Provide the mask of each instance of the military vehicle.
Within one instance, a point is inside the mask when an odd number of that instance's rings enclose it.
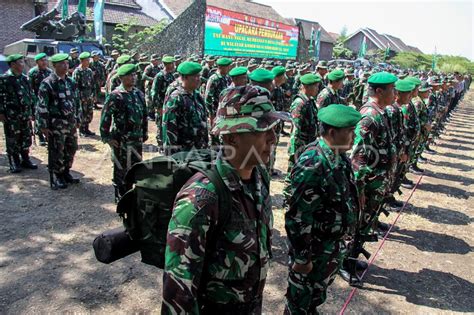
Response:
[[[3,53],[7,55],[18,53],[25,55],[26,67],[27,70],[35,65],[34,56],[39,53],[43,52],[50,56],[59,53],[69,53],[71,48],[77,48],[80,53],[84,51],[90,52],[94,50],[100,51],[102,55],[106,52],[104,48],[98,41],[85,41],[79,40],[85,35],[86,29],[86,17],[81,13],[75,12],[65,19],[57,20],[56,17],[59,12],[55,7],[51,11],[43,13],[22,25],[21,30],[33,32],[37,35],[35,39],[24,39],[5,46]]]

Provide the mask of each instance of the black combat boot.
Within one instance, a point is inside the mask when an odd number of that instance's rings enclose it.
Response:
[[[38,167],[36,164],[32,163],[29,157],[29,152],[27,151],[23,151],[21,154],[22,159],[21,166],[22,168],[29,169],[37,169]]]
[[[23,170],[22,169],[20,165],[20,160],[18,156],[19,155],[8,155],[9,165],[11,174],[12,173],[19,173]]]
[[[405,176],[402,181],[401,184],[402,187],[408,189],[413,189],[414,187],[414,183]]]
[[[96,134],[94,132],[90,131],[89,126],[89,124],[88,124],[84,126],[84,131],[82,132],[84,132],[86,136],[95,136]]]
[[[368,267],[367,264],[362,262],[358,260],[349,259],[345,259],[343,263],[341,268],[338,272],[339,276],[351,286],[356,287],[362,287],[363,285],[362,281],[357,273],[357,270],[362,271],[360,270],[364,270]]]
[[[55,174],[56,179],[54,183],[54,186],[57,188],[62,189],[66,189],[68,186],[64,177],[62,174]]]
[[[419,168],[416,163],[412,165],[409,169],[410,172],[416,175],[422,175],[424,172],[424,170]]]
[[[75,178],[71,175],[69,170],[68,169],[63,173],[63,177],[66,183],[71,184],[76,184],[80,183],[80,179],[79,178]]]
[[[429,146],[428,144],[425,148],[425,151],[430,154],[434,154],[437,152],[433,150],[429,147]]]
[[[417,162],[420,163],[425,163],[429,160],[420,155],[418,158]]]

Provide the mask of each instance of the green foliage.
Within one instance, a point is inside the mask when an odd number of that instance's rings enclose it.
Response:
[[[381,49],[371,49],[367,51],[365,58],[368,60],[369,60],[374,63],[378,63],[383,62],[384,58],[385,51]]]
[[[344,59],[349,59],[353,56],[353,52],[349,49],[345,47],[344,46],[344,41],[346,40],[347,36],[347,29],[345,26],[341,31],[341,33],[336,42],[333,48],[333,57],[337,59],[341,58]]]
[[[152,26],[140,30],[136,18],[131,18],[127,20],[127,23],[119,24],[115,25],[114,33],[112,37],[112,46],[116,49],[122,50],[126,49],[130,50],[134,49],[135,50],[140,48],[143,44],[151,43],[155,40],[155,36],[163,30],[168,24],[168,20],[164,19]]]
[[[424,71],[431,70],[432,65],[432,61],[433,55],[415,53],[413,52],[401,52],[391,59],[392,63],[397,65],[402,68],[410,68]],[[474,74],[474,62],[472,62],[468,59],[464,57],[459,56],[455,56],[437,55],[437,67],[435,71],[449,72],[453,72],[457,71],[463,73],[469,72],[470,74]]]

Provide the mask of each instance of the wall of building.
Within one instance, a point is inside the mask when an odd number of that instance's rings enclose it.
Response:
[[[20,30],[20,26],[35,17],[35,8],[32,0],[1,0],[0,19],[3,27],[0,28],[0,51],[3,52],[4,46],[25,38],[34,38],[34,34],[30,32],[24,32]]]
[[[363,39],[364,35],[361,31],[359,33],[345,42],[344,46],[353,51],[355,55],[357,55],[359,51],[361,43]],[[379,49],[368,37],[367,39],[367,50]]]

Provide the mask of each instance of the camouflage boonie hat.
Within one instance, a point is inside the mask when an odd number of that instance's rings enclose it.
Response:
[[[217,110],[216,117],[216,122],[211,132],[214,135],[219,135],[236,133],[257,132],[263,132],[269,130],[278,124],[281,120],[286,121],[290,121],[289,113],[283,112],[276,112],[272,104],[270,92],[264,88],[257,86],[247,85],[245,86],[232,88],[228,89],[222,97]]]

